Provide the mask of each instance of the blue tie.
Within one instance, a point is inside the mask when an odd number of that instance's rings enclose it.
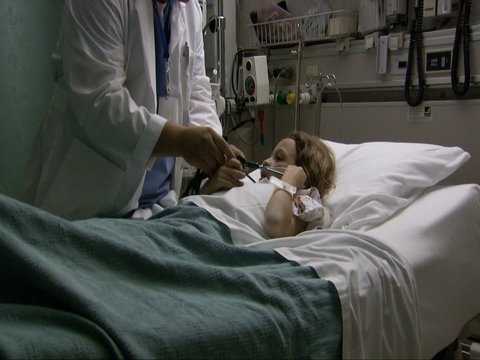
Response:
[[[166,12],[163,20],[158,11],[156,0],[152,0],[153,5],[154,21],[155,49],[156,54],[155,58],[156,66],[156,81],[157,97],[163,96],[167,96],[166,79],[166,63],[168,60],[170,55],[169,48],[171,28],[171,10],[173,6],[173,1],[169,0],[169,2],[166,6]]]
[[[173,4],[173,0],[169,0],[165,15],[165,21],[163,22],[157,7],[156,0],[152,0],[154,17],[155,53],[156,75],[156,83],[157,97],[162,97],[167,96],[166,79],[166,61],[168,61],[169,55],[170,25],[171,13]],[[170,157],[161,157],[156,159],[152,169],[146,173],[142,194],[139,200],[139,208],[149,208],[155,203],[162,199],[169,191],[171,187],[171,177],[174,167],[174,158]]]

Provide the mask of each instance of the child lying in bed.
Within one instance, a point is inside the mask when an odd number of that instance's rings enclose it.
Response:
[[[283,172],[283,176],[277,176],[280,180],[262,172],[261,182],[270,181],[276,188],[269,200],[265,210],[264,230],[270,238],[296,235],[305,230],[308,223],[313,222],[321,226],[325,224],[329,215],[328,211],[322,205],[321,199],[331,190],[334,184],[335,170],[335,158],[330,148],[318,138],[309,135],[303,132],[293,132],[287,138],[283,139],[277,144],[269,158],[263,161],[263,164]],[[200,194],[211,194],[218,191],[244,186],[245,172],[239,159],[231,159],[214,174],[204,185],[201,190]]]

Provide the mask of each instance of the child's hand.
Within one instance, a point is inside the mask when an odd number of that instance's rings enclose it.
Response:
[[[306,174],[303,168],[298,166],[292,165],[288,165],[288,166],[285,170],[284,174],[281,179],[283,181],[298,188],[298,189],[302,189],[306,187],[305,186],[307,178]]]
[[[226,164],[222,165],[210,178],[201,189],[200,194],[211,194],[214,192],[222,190],[227,190],[234,187],[243,186],[243,182],[239,180],[245,178],[245,173],[239,160],[232,158],[227,161]]]

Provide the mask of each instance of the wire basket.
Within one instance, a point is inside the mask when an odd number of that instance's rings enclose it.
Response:
[[[307,42],[334,39],[354,35],[357,33],[357,29],[358,15],[356,11],[338,10],[297,17],[294,17],[248,25],[249,29],[249,39],[251,47],[258,47],[282,45],[296,43],[300,41]]]

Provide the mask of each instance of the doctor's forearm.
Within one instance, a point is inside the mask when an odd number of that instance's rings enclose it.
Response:
[[[164,126],[152,154],[153,157],[169,156],[184,157],[189,155],[193,151],[200,153],[209,150],[200,146],[204,142],[208,142],[208,130],[204,127],[186,127],[173,122],[167,121]],[[218,156],[218,160],[220,160],[220,156]]]
[[[175,156],[182,157],[181,146],[182,130],[183,132],[184,127],[171,122],[166,122],[163,128],[159,138],[156,144],[152,153],[152,157]]]

